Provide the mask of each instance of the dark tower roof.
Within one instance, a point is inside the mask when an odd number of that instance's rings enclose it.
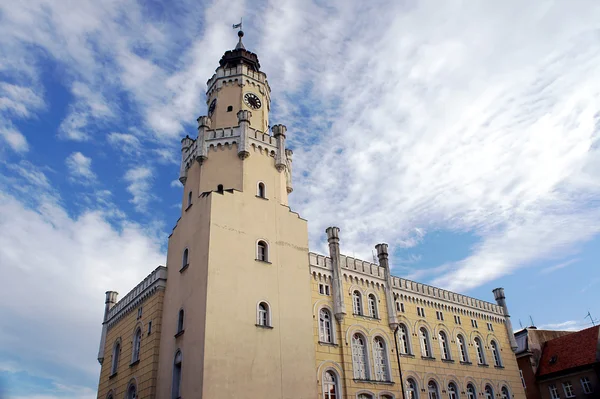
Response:
[[[246,50],[242,42],[242,38],[244,34],[242,30],[238,31],[239,41],[234,50],[226,51],[219,62],[220,66],[226,68],[233,68],[239,65],[244,64],[248,65],[248,68],[254,71],[258,72],[260,68],[260,64],[258,58],[256,54]]]

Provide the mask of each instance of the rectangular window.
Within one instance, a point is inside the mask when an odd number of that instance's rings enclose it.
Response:
[[[139,308],[138,309],[138,313],[137,318],[138,320],[142,318],[142,307],[141,307]]]
[[[493,331],[493,327],[492,323],[487,323],[487,326],[488,330],[493,332],[494,330]]]
[[[436,316],[437,320],[444,321],[444,317],[442,312],[440,311],[436,311]]]
[[[520,376],[523,387],[524,388],[526,388],[526,384],[524,379],[522,370],[520,368],[519,370]]]
[[[551,399],[560,399],[560,397],[558,391],[558,390],[555,385],[549,385],[549,390]]]
[[[396,302],[396,307],[397,311],[400,311],[400,303],[398,302]]]
[[[325,293],[328,297],[330,294],[330,287],[331,286],[327,285],[325,287]]]
[[[477,321],[478,320],[472,319],[471,320],[472,327],[477,328],[478,328]]]
[[[585,394],[589,394],[592,393],[592,386],[590,381],[588,377],[583,377],[580,379],[582,386],[583,390]]]
[[[455,323],[459,325],[461,325],[461,321],[460,316],[455,315],[454,318]]]
[[[566,398],[570,398],[575,397],[573,390],[573,387],[570,381],[566,381],[568,382],[563,382],[562,384],[565,395]]]
[[[148,324],[148,335],[150,335],[152,331],[152,321],[149,321]]]
[[[424,308],[420,307],[417,307],[417,312],[418,316],[423,317],[425,317],[425,313]]]
[[[324,284],[319,284],[319,293],[322,295],[324,295]]]
[[[401,312],[405,312],[404,304],[402,303],[400,303]]]

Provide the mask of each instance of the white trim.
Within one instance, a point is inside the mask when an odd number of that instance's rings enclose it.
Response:
[[[380,399],[384,399],[383,396],[386,395],[394,399],[396,398],[395,394],[389,391],[383,391],[379,393],[378,398]]]
[[[143,331],[141,323],[138,323],[134,329],[133,337],[132,342],[132,352],[131,363],[135,362],[140,360],[141,348],[142,341],[143,335]],[[137,348],[137,354],[136,352],[136,344],[137,334],[139,330],[139,347]]]
[[[367,380],[371,379],[372,374],[370,364],[371,366],[370,355],[369,357],[370,352],[368,335],[366,335],[362,332],[358,331],[354,331],[351,336],[351,340],[350,342],[351,346],[352,364],[353,378],[356,379]],[[356,367],[357,363],[355,362],[356,358],[355,357],[354,338],[355,334],[361,336],[363,343],[363,353],[361,354],[363,358],[363,362],[364,376],[357,375],[357,371]]]
[[[359,396],[362,395],[369,395],[371,399],[376,399],[376,395],[372,392],[364,389],[357,392],[356,393],[356,398],[359,399],[360,399]]]
[[[138,399],[139,397],[139,393],[138,391],[139,385],[136,377],[132,377],[129,381],[126,388],[125,392],[124,399],[129,399],[128,394],[129,396],[129,391],[131,386],[134,385],[136,390],[135,399]]]
[[[376,376],[377,372],[376,371],[377,367],[375,363],[376,358],[375,353],[376,345],[375,347],[375,342],[377,339],[381,339],[383,343],[384,348],[383,349],[383,353],[385,364],[384,363],[385,370],[384,379],[379,381],[386,381],[384,382],[392,381],[391,372],[391,368],[389,352],[390,347],[388,342],[386,338],[379,334],[373,335],[372,342],[373,354],[374,374],[375,379],[377,379]]]
[[[336,369],[332,367],[327,367],[322,371],[321,378],[321,394],[320,399],[329,399],[325,395],[325,390],[324,377],[326,373],[331,372],[333,375],[335,380],[334,382],[336,399],[338,398],[342,398],[341,387],[340,383],[341,381],[340,375]]]
[[[329,305],[322,304],[318,309],[317,314],[319,338],[319,342],[334,344],[338,343],[337,342],[336,329],[337,331],[336,321],[333,311]],[[330,342],[322,340],[321,327],[321,310],[325,310],[329,313],[330,329],[331,340]]]
[[[259,300],[256,304],[256,325],[266,327],[272,327],[272,310],[271,306],[269,302],[265,300]],[[261,315],[260,314],[261,310],[259,308],[262,303],[266,304],[267,307],[266,312],[267,319],[267,323],[266,325],[262,323]]]
[[[270,246],[269,241],[263,238],[260,238],[256,240],[255,245],[255,259],[260,261],[269,262],[270,262]],[[265,259],[260,259],[258,250],[260,242],[264,242],[266,245],[266,250]]]

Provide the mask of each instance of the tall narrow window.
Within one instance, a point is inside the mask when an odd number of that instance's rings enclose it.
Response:
[[[483,348],[481,340],[477,337],[474,340],[474,342],[478,359],[478,363],[481,364],[485,364],[485,358],[483,350]]]
[[[551,399],[560,399],[560,398],[557,387],[554,385],[550,385],[548,386],[549,390]]]
[[[432,354],[429,340],[429,336],[427,330],[423,327],[421,327],[419,331],[420,335],[420,341],[422,356],[425,357],[432,357]]]
[[[132,363],[140,360],[140,353],[142,334],[141,328],[138,328],[135,333],[134,335],[133,346],[132,359]]]
[[[319,320],[320,338],[320,342],[333,343],[333,339],[331,319],[331,315],[328,309],[322,308],[319,313],[320,315]]]
[[[523,375],[523,371],[520,369],[519,368],[520,378],[524,389],[525,387],[526,389],[526,385],[525,380]]]
[[[257,260],[262,261],[268,262],[268,246],[266,242],[261,240],[262,241],[258,241],[257,246]]]
[[[485,399],[494,399],[494,395],[492,387],[490,385],[486,385],[484,391]]]
[[[120,353],[121,345],[120,347],[120,342],[118,342],[114,345],[113,350],[112,357],[111,374],[115,374],[117,372],[118,368]]]
[[[402,354],[410,354],[409,337],[408,331],[406,325],[400,322],[398,332],[398,337],[400,345],[400,350]]]
[[[270,327],[270,320],[269,307],[267,303],[263,302],[262,302],[258,304],[257,317],[257,324],[260,326],[266,327]]]
[[[582,377],[580,380],[583,390],[585,394],[589,394],[592,393],[592,386],[590,381],[588,377]]]
[[[337,378],[335,374],[331,371],[325,371],[323,378],[323,399],[338,399]]]
[[[452,382],[451,381],[448,385],[448,399],[458,399],[458,391],[455,384]]]
[[[501,399],[510,399],[510,394],[507,387],[505,386],[503,386],[501,390]]]
[[[430,380],[428,384],[428,395],[429,399],[439,399],[439,394],[437,385],[435,381],[431,380]]]
[[[362,315],[362,298],[360,292],[357,290],[353,292],[353,308],[354,314],[358,315]]]
[[[178,350],[175,356],[174,361],[173,373],[172,390],[172,399],[179,399],[181,395],[180,392],[182,372],[182,353]]]
[[[457,334],[457,343],[459,351],[461,361],[464,362],[468,362],[468,354],[467,349],[466,342],[463,336],[459,334],[458,336]]]
[[[470,382],[467,386],[466,393],[467,395],[467,399],[476,399],[476,392],[474,387]]]
[[[182,333],[184,330],[184,310],[182,309],[181,308],[178,314],[177,333],[178,334]]]
[[[261,198],[266,198],[266,194],[265,185],[263,182],[259,182],[257,186],[257,196]]]
[[[446,332],[440,331],[438,335],[440,346],[440,350],[442,359],[446,360],[450,360],[450,352],[447,337],[445,333]]]
[[[189,262],[189,252],[188,248],[185,248],[183,252],[182,261],[182,266],[180,267],[184,268],[188,266]]]
[[[191,190],[188,194],[187,207],[191,206],[192,204],[192,194]]]
[[[496,342],[495,341],[491,341],[491,348],[494,360],[495,366],[501,367],[502,365],[501,359],[498,346]]]
[[[377,306],[377,301],[374,295],[372,294],[371,293],[368,297],[369,307],[370,316],[374,318],[376,318],[378,317]]]
[[[570,381],[567,381],[562,383],[563,388],[565,395],[566,398],[571,398],[575,396],[573,391],[573,387]]]
[[[406,399],[418,399],[418,392],[416,383],[412,378],[408,378],[406,382],[407,382],[406,391]]]
[[[376,337],[373,342],[374,346],[373,350],[374,354],[375,378],[378,381],[389,381],[390,379],[388,373],[388,363],[386,347],[384,340],[380,337]]]
[[[353,370],[353,374],[355,379],[366,380],[368,376],[367,369],[367,351],[365,338],[359,333],[355,333],[352,338],[352,352]]]
[[[358,399],[373,399],[373,395],[372,395],[368,393],[360,393],[357,398]]]
[[[129,387],[128,387],[126,399],[137,399],[137,391],[135,383],[130,383]]]

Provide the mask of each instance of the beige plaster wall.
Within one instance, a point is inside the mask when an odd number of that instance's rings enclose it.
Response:
[[[138,396],[142,398],[152,399],[156,398],[156,389],[160,339],[164,291],[158,290],[151,296],[141,303],[142,309],[142,318],[138,319],[138,307],[133,309],[107,331],[104,359],[101,369],[98,391],[98,399],[105,399],[110,391],[115,399],[124,397],[127,388],[132,380],[136,381]],[[142,330],[142,337],[140,351],[140,362],[131,366],[134,333],[139,325]],[[122,343],[117,374],[111,375],[111,370],[113,358],[113,348],[118,339]],[[151,320],[152,324],[152,331],[148,335],[148,324]]]

